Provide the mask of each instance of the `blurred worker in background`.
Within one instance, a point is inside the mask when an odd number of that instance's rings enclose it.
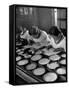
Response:
[[[66,52],[66,38],[58,27],[54,26],[52,26],[49,31],[49,39],[50,43],[53,47],[54,48],[63,48]]]

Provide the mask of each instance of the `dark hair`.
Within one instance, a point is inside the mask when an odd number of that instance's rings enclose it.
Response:
[[[29,29],[29,34],[32,35],[37,35],[38,34],[38,30],[35,29],[37,28],[31,27],[30,31]]]
[[[51,35],[58,36],[61,32],[58,28],[57,26],[52,26],[49,31],[50,36]]]

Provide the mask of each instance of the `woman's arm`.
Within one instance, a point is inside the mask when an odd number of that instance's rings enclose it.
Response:
[[[53,47],[54,48],[64,48],[65,52],[66,50],[66,40],[65,36],[63,40],[61,40],[57,45],[55,42],[53,37],[50,38],[50,43]]]

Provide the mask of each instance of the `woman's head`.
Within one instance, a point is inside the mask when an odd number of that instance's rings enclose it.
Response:
[[[34,37],[37,38],[37,36],[38,36],[40,31],[39,31],[38,27],[34,26],[33,25],[29,31],[29,34]]]
[[[49,31],[49,32],[50,35],[59,36],[57,35],[61,34],[61,32],[57,26],[52,26]]]
[[[51,29],[49,31],[49,35],[51,35],[57,44],[63,37],[63,34],[59,28],[55,26],[51,27]]]

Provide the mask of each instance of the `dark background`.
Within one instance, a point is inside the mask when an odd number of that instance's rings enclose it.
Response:
[[[22,13],[18,10],[21,8],[24,9],[25,7],[17,7],[16,12],[16,26],[22,26],[28,28],[26,29],[30,29],[32,25],[38,26],[40,29],[45,30],[48,32],[52,25],[53,27],[55,24],[55,20],[54,20],[55,18],[54,13],[55,15],[54,8],[41,8],[33,7],[32,10],[32,14],[29,14],[29,7],[26,7],[28,10],[28,14],[27,15],[23,14],[24,15],[19,14]],[[58,26],[62,31],[65,36],[66,36],[66,33],[67,31],[66,28],[67,30],[66,26],[67,27],[66,23],[67,19],[66,14],[66,12],[67,14],[66,9],[59,8],[58,10],[57,8],[57,22]]]

